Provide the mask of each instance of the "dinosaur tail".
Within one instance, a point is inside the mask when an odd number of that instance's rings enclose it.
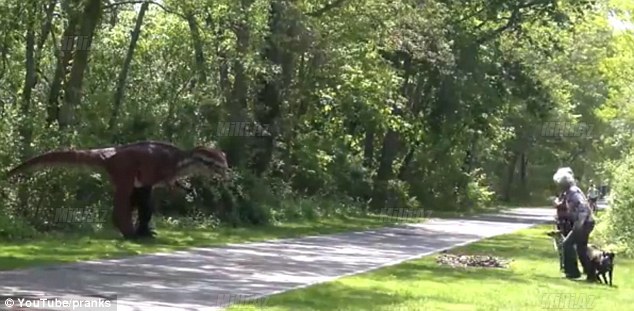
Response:
[[[70,150],[66,151],[52,151],[34,157],[22,163],[8,172],[6,176],[11,177],[27,170],[46,167],[67,166],[78,166],[103,167],[105,163],[105,158],[103,153],[96,150]]]

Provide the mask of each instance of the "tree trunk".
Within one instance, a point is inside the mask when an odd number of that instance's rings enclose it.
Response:
[[[388,182],[392,179],[393,173],[393,162],[396,155],[399,142],[399,137],[398,133],[390,129],[389,129],[384,137],[377,175],[375,179],[372,199],[371,204],[371,209],[376,212],[383,208],[384,208],[388,195]]]
[[[375,129],[374,125],[370,125],[366,130],[365,134],[364,143],[364,159],[363,163],[364,167],[368,168],[372,168],[374,163],[374,143]]]
[[[268,168],[272,160],[275,142],[278,135],[278,128],[276,125],[284,122],[280,119],[281,106],[284,88],[292,84],[295,74],[296,56],[291,52],[287,52],[289,48],[280,46],[280,42],[288,42],[289,39],[295,37],[297,30],[296,28],[285,24],[284,15],[284,8],[280,1],[273,1],[271,5],[269,17],[269,23],[270,31],[266,39],[263,53],[265,61],[281,67],[281,73],[272,79],[260,78],[264,85],[258,97],[258,109],[256,109],[256,116],[259,123],[271,129],[267,135],[258,139],[255,146],[255,152],[252,159],[253,169],[256,175],[262,175]],[[284,40],[280,40],[280,38],[288,39]]]
[[[252,169],[257,176],[261,176],[268,168],[273,156],[275,138],[278,134],[275,128],[269,127],[270,129],[268,134],[262,137],[259,137],[254,152],[252,159],[253,164]],[[258,101],[260,104],[268,108],[268,112],[259,114],[258,122],[267,125],[272,124],[279,113],[280,94],[277,83],[269,81],[265,83],[265,85],[259,96]]]
[[[64,128],[76,122],[74,112],[75,108],[80,106],[83,81],[85,71],[88,65],[89,52],[95,31],[98,24],[102,9],[101,7],[102,3],[101,0],[86,0],[81,20],[78,39],[69,79],[64,91],[64,102],[60,111],[60,126]]]
[[[527,183],[527,173],[528,157],[527,157],[525,152],[521,152],[520,172],[520,181],[523,189],[526,189]]]
[[[79,20],[79,16],[71,7],[64,7],[68,15],[68,24],[62,34],[60,41],[60,46],[58,50],[59,54],[53,79],[52,78],[49,94],[47,110],[47,124],[49,125],[56,121],[57,121],[61,128],[59,97],[66,80],[66,75],[72,59],[75,42],[75,35]]]
[[[140,36],[144,16],[149,6],[149,2],[144,2],[141,6],[140,10],[138,14],[134,28],[131,34],[131,40],[124,62],[123,66],[119,75],[114,97],[112,114],[108,126],[108,131],[114,135],[114,127],[121,109],[124,96],[127,78],[128,74],[134,54],[134,51],[137,45],[137,42]]]
[[[229,67],[227,61],[227,56],[225,52],[222,48],[221,43],[225,40],[225,36],[223,34],[224,29],[229,27],[225,21],[221,19],[217,20],[214,20],[208,8],[205,8],[206,11],[205,22],[206,27],[209,32],[213,32],[214,38],[215,59],[218,65],[218,80],[221,91],[227,103],[231,101],[230,93],[231,89],[231,84],[229,80]]]
[[[118,17],[119,9],[117,6],[113,6],[111,9],[111,13],[109,23],[111,28],[114,28],[116,25],[118,21]]]
[[[250,36],[250,30],[247,22],[238,22],[236,28],[237,42],[237,46],[236,50],[238,55],[233,63],[234,73],[234,83],[231,92],[230,101],[228,101],[229,121],[241,123],[247,121],[246,116],[247,102],[248,82],[243,60],[248,51]],[[242,132],[228,134],[231,136],[226,139],[226,151],[228,164],[233,167],[237,167],[241,166],[244,159],[246,140]]]
[[[507,170],[507,181],[505,185],[504,192],[504,198],[503,196],[504,201],[508,202],[511,200],[512,188],[513,183],[514,179],[515,171],[518,158],[518,154],[514,151],[510,159]]]
[[[37,7],[35,0],[29,0],[33,3],[27,3],[28,8],[27,9],[27,27],[25,53],[25,76],[23,88],[21,111],[22,114],[27,120],[20,125],[20,136],[22,137],[23,157],[29,156],[30,152],[29,148],[31,140],[31,122],[29,122],[32,96],[32,89],[35,84],[36,76],[35,44],[35,19]]]
[[[203,46],[202,41],[200,36],[200,32],[196,22],[195,16],[191,12],[187,14],[187,19],[188,25],[190,29],[192,39],[192,43],[194,48],[195,54],[195,62],[196,70],[198,74],[198,81],[194,82],[194,85],[198,83],[205,84],[207,79],[206,74],[206,64],[203,51]]]
[[[473,170],[473,168],[475,165],[477,149],[478,138],[477,134],[473,134],[473,135],[469,143],[469,149],[466,151],[464,160],[463,165],[463,170],[466,174],[470,174]]]
[[[57,0],[51,0],[48,5],[46,11],[45,21],[42,25],[40,33],[41,36],[39,40],[35,49],[35,57],[34,55],[35,63],[35,72],[37,73],[39,70],[39,64],[43,47],[51,31],[52,27],[52,23],[53,15]],[[37,83],[37,75],[35,79],[34,79],[32,87],[34,87]]]
[[[414,157],[415,153],[420,146],[421,145],[421,141],[419,140],[414,143],[409,149],[407,153],[402,162],[402,164],[399,170],[398,177],[401,180],[406,180],[407,174],[407,172]]]
[[[434,86],[438,81],[438,70],[434,69],[429,75],[418,74],[417,79],[416,86],[413,92],[410,96],[409,101],[410,108],[413,116],[418,116],[421,111],[424,107],[423,103],[425,98],[429,98],[430,101],[433,100],[431,92]],[[419,148],[422,143],[422,138],[418,138],[409,149],[404,159],[399,172],[398,177],[401,181],[406,179],[407,172],[414,157],[415,151]],[[427,79],[424,78],[426,75]]]
[[[398,151],[400,137],[399,133],[391,129],[388,129],[383,141],[378,171],[374,183],[373,195],[370,208],[374,211],[378,211],[385,207],[385,203],[388,196],[388,183],[393,177],[393,163]],[[407,97],[407,94],[411,94],[411,83],[410,83],[412,76],[415,72],[412,62],[411,56],[408,54],[405,58],[403,68],[405,72],[403,86],[402,84],[401,91],[402,95]],[[402,111],[398,107],[393,107],[394,114],[402,115]]]
[[[40,39],[37,45],[37,52],[41,52],[42,48],[46,41],[49,35],[52,25],[53,14],[58,0],[50,0],[48,7],[47,5],[45,21],[42,25],[40,33],[41,35]]]
[[[32,88],[35,84],[36,76],[35,44],[35,24],[37,5],[37,1],[32,0],[26,3],[27,7],[27,27],[25,53],[25,75],[23,89],[21,110],[22,116],[26,119],[20,125],[19,129],[21,140],[21,157],[25,160],[31,153],[30,147],[32,136],[32,131],[30,119],[30,114],[32,95]],[[19,205],[21,209],[20,213],[24,215],[28,209],[28,205],[29,193],[26,187],[19,187],[18,194]]]

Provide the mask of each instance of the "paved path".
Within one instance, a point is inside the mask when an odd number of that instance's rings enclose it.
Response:
[[[224,305],[241,297],[262,297],[398,263],[485,238],[509,233],[553,219],[554,210],[545,208],[517,208],[497,214],[475,216],[461,219],[432,219],[423,223],[361,232],[280,240],[259,243],[235,244],[219,248],[198,248],[179,252],[138,256],[124,259],[92,261],[45,268],[38,268],[0,272],[0,295],[45,295],[49,297],[65,297],[71,295],[86,297],[93,295],[109,296],[116,295],[118,310],[218,310],[218,306]]]
[[[605,199],[599,199],[597,202],[597,207],[599,210],[603,210],[608,208],[607,199],[608,198],[603,198]]]

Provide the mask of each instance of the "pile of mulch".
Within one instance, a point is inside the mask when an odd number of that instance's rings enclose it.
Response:
[[[501,258],[492,256],[474,255],[458,255],[446,253],[442,253],[436,258],[436,262],[441,265],[448,265],[452,267],[473,267],[496,268],[507,268],[511,260]]]

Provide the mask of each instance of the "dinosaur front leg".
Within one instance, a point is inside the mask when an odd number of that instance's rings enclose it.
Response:
[[[140,237],[152,237],[157,234],[150,228],[149,224],[151,220],[154,210],[151,197],[152,191],[152,186],[144,186],[146,187],[136,188],[133,193],[133,197],[138,208],[138,222],[136,231],[136,235]]]

